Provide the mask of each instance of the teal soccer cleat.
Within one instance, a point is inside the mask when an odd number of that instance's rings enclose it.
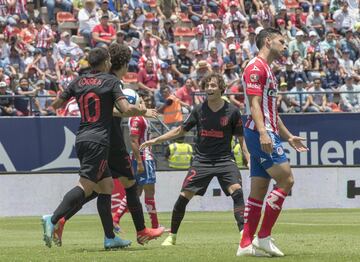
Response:
[[[123,248],[127,247],[131,245],[131,241],[127,240],[124,240],[117,236],[114,236],[116,237],[112,239],[108,238],[105,237],[104,242],[104,248],[107,250],[112,249]]]
[[[43,229],[43,239],[47,247],[51,248],[53,238],[54,230],[54,226],[51,221],[51,219],[52,215],[44,215],[41,220],[42,221]]]

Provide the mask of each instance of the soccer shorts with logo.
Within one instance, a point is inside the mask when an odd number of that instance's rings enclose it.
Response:
[[[238,168],[235,162],[231,160],[217,163],[207,163],[201,162],[194,160],[183,183],[182,187],[182,191],[189,191],[195,193],[196,195],[203,196],[205,193],[209,184],[214,177],[217,177],[219,183],[224,193],[229,196],[228,188],[232,185],[237,184],[241,184],[241,176]]]
[[[133,169],[135,172],[135,178],[137,182],[137,184],[143,186],[141,185],[154,184],[156,183],[155,162],[154,160],[143,160],[144,172],[139,174],[136,172],[137,168],[137,161],[135,160],[132,161]]]
[[[91,181],[96,183],[101,180],[107,177],[112,177],[108,165],[108,152],[109,148],[106,146],[97,143],[84,141],[85,142],[79,142],[75,144],[76,152],[80,162],[80,166],[79,175]]]
[[[109,152],[109,155],[108,162],[112,177],[114,178],[125,177],[129,179],[129,180],[133,180],[135,179],[131,164],[131,160],[129,155],[126,150],[122,149],[111,148]]]
[[[282,145],[280,137],[275,133],[268,131],[269,136],[272,140],[273,150],[272,154],[268,154],[262,151],[259,139],[260,135],[259,132],[252,130],[248,128],[244,128],[244,135],[247,147],[250,154],[250,176],[254,176],[266,178],[271,179],[270,175],[265,171],[274,165],[278,165],[288,161]]]

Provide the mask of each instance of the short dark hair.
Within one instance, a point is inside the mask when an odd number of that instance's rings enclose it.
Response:
[[[116,70],[118,70],[125,66],[126,68],[131,58],[131,51],[129,47],[127,45],[123,44],[116,43],[112,43],[109,47],[109,52],[111,60],[112,65],[111,67],[111,71]]]
[[[100,47],[96,47],[98,48],[93,48],[89,53],[88,61],[90,65],[92,68],[97,67],[106,61],[109,57],[109,53],[106,48]]]
[[[259,50],[263,47],[265,43],[265,39],[268,37],[272,37],[274,35],[282,35],[281,33],[278,29],[272,28],[266,28],[261,30],[256,37],[256,45]]]
[[[206,74],[201,81],[201,89],[204,90],[206,86],[211,80],[211,79],[216,78],[218,83],[219,89],[222,90],[222,95],[225,92],[226,86],[224,79],[222,75],[222,74],[217,73],[213,72]]]
[[[34,19],[34,23],[37,24],[43,25],[44,24],[42,18],[41,17],[37,17]]]
[[[27,80],[25,81],[29,82],[29,79],[26,77],[22,77],[19,79],[19,83],[23,81],[23,80]]]

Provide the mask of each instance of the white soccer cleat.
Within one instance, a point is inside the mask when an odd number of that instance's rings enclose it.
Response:
[[[251,256],[256,257],[270,257],[272,256],[268,254],[263,252],[262,251],[257,249],[251,244],[250,245],[244,248],[241,248],[239,244],[239,246],[237,251],[236,256],[240,256],[247,257]]]
[[[164,246],[172,246],[176,245],[176,234],[169,234],[169,236],[165,239],[161,245]]]
[[[284,253],[277,248],[275,244],[273,239],[269,236],[265,238],[260,238],[256,236],[252,242],[252,243],[254,247],[263,251],[271,255],[272,256],[283,257],[284,255]]]

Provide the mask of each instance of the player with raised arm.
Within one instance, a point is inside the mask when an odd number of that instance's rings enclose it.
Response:
[[[80,168],[79,172],[80,178],[77,186],[72,189],[64,196],[63,200],[52,215],[44,215],[42,218],[45,244],[50,248],[54,237],[55,226],[62,217],[83,204],[86,198],[91,196],[96,186],[99,194],[97,203],[98,211],[103,227],[105,235],[104,242],[104,248],[111,248],[124,247],[130,245],[131,241],[123,240],[116,236],[113,231],[111,212],[111,196],[113,185],[111,174],[108,167],[108,158],[111,126],[114,105],[122,112],[132,115],[143,114],[147,111],[145,107],[139,108],[129,104],[122,93],[120,81],[114,76],[107,74],[111,67],[111,63],[109,54],[107,50],[103,48],[93,48],[89,55],[89,60],[92,70],[90,73],[79,77],[72,82],[69,86],[52,105],[54,109],[61,107],[72,97],[76,98],[81,114],[81,122],[76,137],[76,142],[75,146],[80,162]]]
[[[278,249],[271,238],[271,231],[280,213],[284,201],[293,186],[294,180],[291,169],[281,143],[281,139],[287,142],[300,153],[309,149],[301,142],[303,138],[292,135],[282,122],[277,111],[276,101],[278,84],[271,68],[272,61],[280,58],[286,49],[285,39],[277,29],[268,28],[260,31],[256,39],[256,44],[259,50],[258,56],[252,59],[245,68],[243,75],[243,80],[245,89],[248,118],[244,130],[245,141],[250,154],[251,191],[245,209],[245,222],[243,235],[238,248],[237,256],[255,256],[257,248],[272,256],[284,256],[283,252]],[[276,186],[267,197],[264,217],[258,235],[253,239],[255,233],[261,217],[261,211],[263,203],[271,179],[276,180]]]
[[[240,232],[243,227],[243,221],[244,203],[240,172],[236,165],[232,152],[231,143],[233,136],[238,136],[242,140],[243,131],[240,111],[234,106],[221,98],[226,88],[222,75],[215,73],[211,73],[204,77],[202,82],[203,88],[207,94],[207,100],[203,103],[196,106],[182,125],[156,138],[150,140],[144,143],[140,147],[141,150],[147,147],[180,137],[196,126],[197,130],[197,138],[195,146],[195,153],[192,164],[183,183],[180,195],[175,204],[173,210],[171,222],[171,231],[169,235],[162,244],[164,246],[176,245],[176,236],[182,220],[185,214],[186,207],[188,203],[194,195],[204,195],[211,180],[216,176],[222,189],[227,196],[231,195],[234,203],[234,215]]]
[[[131,166],[131,161],[125,144],[121,127],[121,116],[129,116],[142,115],[146,117],[156,117],[157,115],[156,110],[148,109],[141,112],[125,111],[119,112],[118,110],[114,109],[111,127],[110,144],[108,163],[113,179],[119,178],[120,181],[125,188],[129,210],[132,216],[135,227],[137,231],[137,240],[139,244],[143,244],[160,236],[163,232],[164,228],[151,229],[145,227],[144,217],[141,203],[137,194],[137,186]],[[109,46],[109,50],[111,61],[111,67],[110,71],[113,77],[120,79],[126,74],[128,65],[131,55],[131,53],[128,46],[115,43]],[[99,196],[97,192],[93,191],[91,195],[84,200],[83,203],[65,214],[64,218],[61,219],[57,225],[55,232],[55,242],[61,247],[62,239],[62,235],[65,222],[68,220],[80,210],[84,204]],[[106,222],[113,224],[113,220],[111,216],[111,211],[108,210]],[[107,205],[111,204],[111,195],[107,199]],[[119,82],[119,86],[122,88],[122,82]]]

